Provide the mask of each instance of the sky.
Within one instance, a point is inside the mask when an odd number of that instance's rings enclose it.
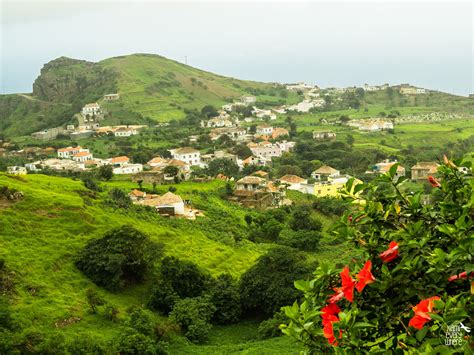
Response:
[[[407,83],[462,95],[474,94],[473,63],[473,5],[471,1],[406,1],[390,2],[381,0],[368,2],[352,1],[237,1],[91,1],[20,1],[0,0],[1,35],[0,40],[0,93],[31,92],[33,82],[45,63],[60,56],[96,61],[115,56],[136,53],[155,53],[182,62],[204,70],[242,79],[283,83],[304,81],[321,87],[392,83]]]

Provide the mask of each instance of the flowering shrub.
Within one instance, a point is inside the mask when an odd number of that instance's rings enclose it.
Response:
[[[451,327],[462,323],[463,327],[469,326],[469,314],[473,314],[470,285],[474,268],[472,261],[474,253],[474,226],[472,218],[474,214],[474,180],[458,170],[459,161],[452,162],[445,158],[445,162],[438,170],[439,178],[430,177],[428,181],[433,189],[428,197],[418,193],[403,193],[401,187],[406,177],[394,179],[397,166],[393,166],[388,173],[376,179],[392,187],[383,194],[377,194],[377,183],[356,185],[352,190],[353,181],[348,181],[343,198],[357,202],[364,201],[345,213],[334,229],[334,233],[351,241],[362,251],[360,259],[353,259],[341,272],[325,264],[318,267],[311,281],[295,281],[295,287],[305,293],[304,301],[284,308],[289,324],[281,325],[282,331],[305,345],[307,354],[333,351],[339,353],[383,352],[389,349],[411,353],[469,352],[469,333],[463,330],[455,346],[445,339]],[[471,166],[466,162],[462,166]]]

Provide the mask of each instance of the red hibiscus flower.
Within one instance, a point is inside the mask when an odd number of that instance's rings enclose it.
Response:
[[[375,281],[375,277],[371,274],[372,263],[369,259],[364,265],[364,266],[361,270],[356,277],[359,281],[355,286],[358,291],[358,292],[362,292],[366,285],[367,285],[374,282]]]
[[[338,313],[342,310],[334,303],[330,303],[329,305],[325,306],[322,310],[322,315],[321,313],[323,328],[323,336],[327,339],[329,344],[337,346],[337,342],[333,330],[333,323],[339,321]],[[342,335],[342,331],[340,331],[339,336],[340,338]]]
[[[419,330],[421,330],[425,324],[431,320],[429,313],[433,311],[434,303],[435,300],[440,300],[440,296],[436,296],[420,301],[413,309],[415,315],[411,318],[409,322],[409,326],[411,326]]]
[[[349,275],[350,271],[348,267],[346,266],[340,274],[342,282],[342,291],[344,295],[344,296],[349,302],[353,302],[353,294],[355,286],[356,280],[352,279],[353,278]]]
[[[428,176],[428,180],[433,187],[437,188],[441,187],[441,185],[437,179],[432,176]]]
[[[342,292],[342,288],[335,288],[336,293],[329,298],[328,302],[331,303],[335,303],[339,301],[343,298],[344,298],[344,293]]]
[[[467,278],[467,272],[465,271],[459,274],[450,276],[448,279],[449,283],[450,282],[454,281],[458,279],[463,279]],[[469,274],[472,275],[472,273]]]
[[[398,257],[398,245],[395,241],[391,241],[389,245],[389,249],[388,249],[380,254],[379,256],[385,264],[392,261]]]

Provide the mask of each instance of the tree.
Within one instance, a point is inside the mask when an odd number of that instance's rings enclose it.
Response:
[[[241,143],[233,147],[232,152],[233,154],[237,155],[240,159],[244,159],[247,158],[252,155],[252,151],[250,149],[247,145]]]
[[[353,210],[348,210],[334,228],[335,235],[347,239],[355,247],[358,256],[340,271],[324,263],[316,270],[313,281],[295,281],[295,287],[305,293],[304,303],[285,307],[285,313],[289,319],[289,324],[282,326],[283,332],[304,344],[308,353],[326,353],[334,350],[333,345],[342,353],[366,352],[415,353],[471,353],[469,340],[459,336],[454,347],[447,347],[444,335],[453,327],[468,323],[472,308],[471,302],[472,258],[474,251],[474,225],[471,214],[474,205],[472,180],[459,171],[458,166],[471,166],[471,162],[451,161],[445,158],[443,165],[439,167],[440,180],[430,176],[429,182],[433,187],[429,195],[423,197],[422,192],[402,193],[405,177],[395,178],[397,163],[386,173],[369,184],[359,184],[352,190],[353,180],[349,181],[343,193],[345,199],[352,202],[360,199],[359,191],[365,198],[365,202]],[[380,182],[392,187],[381,196],[377,192]]]
[[[116,291],[130,284],[141,282],[152,267],[154,262],[160,255],[162,251],[161,246],[154,243],[144,234],[133,227],[125,225],[106,233],[104,237],[90,240],[80,252],[75,263],[78,268],[96,284],[110,290]]]
[[[182,260],[172,256],[170,257],[166,257],[162,260],[160,273],[162,280],[169,283],[180,298],[191,297],[196,297],[201,295],[204,291],[208,289],[210,278],[210,276],[202,271],[197,265],[191,262]]]
[[[179,172],[179,168],[175,166],[169,165],[163,169],[164,174],[172,177],[177,176]]]
[[[352,136],[354,135],[348,134],[346,138],[347,144],[352,147],[355,141],[354,137]]]
[[[202,115],[207,118],[216,117],[219,115],[218,110],[217,112],[216,108],[211,105],[205,105],[201,110]]]
[[[206,340],[211,326],[209,322],[216,309],[210,301],[209,297],[197,297],[195,298],[186,298],[177,302],[173,308],[173,310],[170,314],[170,319],[178,324],[183,328],[185,336],[191,341],[196,343],[200,343]]]
[[[260,257],[254,265],[242,275],[240,283],[240,291],[242,307],[244,311],[249,313],[270,316],[284,305],[292,303],[301,296],[300,291],[294,289],[293,284],[294,276],[298,275],[300,279],[304,279],[310,275],[311,271],[305,261],[305,256],[299,252],[287,247],[280,246],[270,250],[267,254]]]
[[[304,230],[305,231],[322,231],[322,223],[312,215],[311,207],[304,205],[298,205],[293,210],[289,225],[290,225],[290,228],[296,231]]]
[[[226,274],[222,274],[214,281],[209,293],[210,295],[210,301],[216,308],[211,322],[218,324],[229,324],[237,322],[240,318],[241,312],[240,297],[238,285],[231,275]]]
[[[225,158],[220,158],[212,160],[208,163],[207,172],[209,176],[215,176],[219,174],[222,174],[228,177],[236,177],[239,173],[239,166],[233,161],[229,159]]]
[[[98,174],[100,178],[107,181],[111,179],[113,176],[113,169],[111,165],[101,165],[98,170]]]

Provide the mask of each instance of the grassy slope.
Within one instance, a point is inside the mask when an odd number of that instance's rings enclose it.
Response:
[[[99,63],[108,68],[113,68],[119,75],[118,91],[121,95],[120,102],[106,104],[108,108],[112,110],[117,109],[121,103],[130,110],[159,121],[167,121],[182,118],[184,114],[181,108],[194,109],[200,109],[208,103],[218,107],[232,99],[248,93],[248,88],[267,90],[273,85],[249,81],[243,81],[218,75],[191,67],[165,58],[157,55],[137,54],[107,59]]]
[[[26,194],[24,199],[8,208],[1,210],[0,237],[0,254],[5,260],[8,267],[16,272],[16,293],[14,297],[14,310],[21,314],[22,325],[50,332],[55,331],[54,322],[74,316],[85,318],[81,322],[67,327],[71,334],[100,329],[100,333],[106,338],[112,336],[117,329],[116,325],[96,316],[88,314],[85,299],[85,289],[95,286],[74,267],[73,262],[75,254],[90,238],[99,237],[111,228],[129,223],[148,234],[153,240],[165,243],[165,253],[194,261],[215,275],[226,271],[237,276],[248,268],[263,251],[264,247],[245,242],[238,245],[230,245],[207,238],[202,231],[189,228],[188,222],[178,223],[173,227],[170,222],[158,217],[152,220],[144,220],[135,215],[104,208],[96,201],[81,197],[81,193],[84,189],[81,182],[63,178],[48,177],[41,175],[29,175],[23,181],[0,174],[0,186],[8,186],[22,191]],[[115,294],[99,289],[108,301],[118,307],[122,312],[131,305],[146,303],[147,285],[143,285]],[[34,295],[30,290],[34,288],[38,290]]]
[[[89,239],[101,236],[113,227],[128,223],[145,232],[154,240],[165,244],[165,253],[194,261],[214,275],[227,272],[237,277],[253,264],[258,257],[271,245],[249,243],[245,241],[237,243],[221,233],[222,226],[216,225],[206,218],[195,221],[176,220],[112,209],[101,204],[112,187],[130,189],[137,186],[122,177],[103,184],[104,190],[96,200],[84,195],[87,191],[81,181],[37,174],[18,178],[0,174],[0,186],[7,186],[24,192],[24,199],[7,207],[0,207],[0,258],[4,258],[8,268],[15,271],[15,293],[12,298],[12,309],[23,328],[73,338],[84,335],[111,340],[120,330],[120,323],[110,322],[100,315],[89,314],[85,294],[87,288],[95,288],[111,304],[118,308],[122,317],[129,306],[146,304],[149,282],[118,293],[111,293],[97,287],[74,267],[74,257]],[[299,348],[288,338],[280,338],[261,341],[257,337],[258,321],[246,321],[230,327],[215,327],[207,344],[200,346],[193,345],[181,337],[173,336],[169,350],[173,353],[233,353],[240,352],[249,354],[264,353],[272,354],[297,352]],[[215,192],[224,185],[220,180],[205,184],[189,182],[177,185],[177,192],[186,199],[192,198],[194,206],[203,209],[206,215],[214,217],[217,213],[231,216],[244,225],[244,216],[248,211],[220,199]],[[83,320],[75,324],[56,329],[54,323],[71,317],[79,317]],[[167,191],[168,186],[157,186],[160,193]],[[322,218],[326,227],[332,223],[330,218]],[[311,259],[318,258],[314,254]]]

